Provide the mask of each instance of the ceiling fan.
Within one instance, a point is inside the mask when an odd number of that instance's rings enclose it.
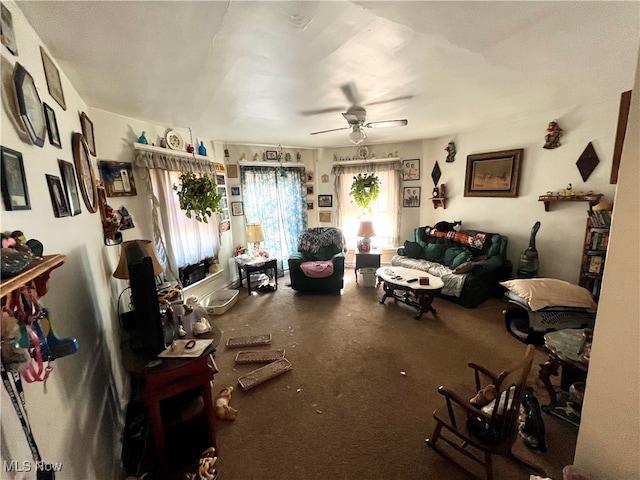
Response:
[[[379,121],[365,123],[367,112],[360,102],[356,87],[353,83],[348,83],[340,87],[351,104],[347,111],[342,113],[343,117],[347,120],[348,126],[344,127],[314,132],[309,134],[313,135],[342,130],[352,129],[349,135],[349,140],[356,145],[365,140],[367,136],[363,128],[374,128],[396,126],[406,126],[408,123],[407,119]],[[342,110],[344,107],[333,107],[325,109],[312,111],[300,112],[305,116]],[[413,96],[409,95],[380,101],[372,102],[366,105],[376,105],[411,98]]]

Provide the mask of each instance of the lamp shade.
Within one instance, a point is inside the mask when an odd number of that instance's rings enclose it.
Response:
[[[373,227],[373,222],[371,221],[361,221],[360,224],[357,234],[358,237],[374,237],[377,235],[376,234]]]
[[[128,265],[126,255],[126,247],[136,242],[139,242],[147,252],[151,258],[153,266],[154,275],[158,275],[164,271],[164,269],[157,259],[151,240],[133,240],[124,242],[121,245],[121,250],[119,262],[116,269],[113,274],[114,278],[125,279],[129,279]]]
[[[246,225],[246,241],[249,243],[261,242],[265,239],[263,231],[260,222],[253,222]]]

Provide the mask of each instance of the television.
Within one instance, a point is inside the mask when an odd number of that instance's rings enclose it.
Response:
[[[158,299],[152,258],[142,242],[134,241],[125,246],[124,250],[128,269],[131,298],[133,309],[133,321],[131,327],[132,332],[130,343],[132,350],[155,355],[167,348],[172,343],[174,336],[173,320],[170,309],[162,311]]]

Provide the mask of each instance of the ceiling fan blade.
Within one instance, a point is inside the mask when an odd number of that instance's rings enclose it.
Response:
[[[343,92],[349,101],[353,105],[359,105],[360,103],[359,95],[357,89],[357,88],[353,82],[349,82],[349,83],[342,85],[341,88]]]
[[[344,110],[344,107],[331,107],[327,108],[321,109],[304,111],[298,112],[303,116],[311,116],[326,113],[330,113]]]
[[[406,95],[404,96],[396,97],[390,99],[367,103],[364,105],[367,106],[378,105],[396,101],[404,100],[413,98],[413,95]]]
[[[365,127],[370,128],[388,127],[395,126],[406,126],[409,120],[403,119],[401,120],[392,120],[382,121],[370,122],[364,125]]]
[[[341,127],[343,128],[338,128],[320,131],[310,133],[310,135],[313,135],[325,133],[342,130],[346,130],[352,128],[350,127]]]

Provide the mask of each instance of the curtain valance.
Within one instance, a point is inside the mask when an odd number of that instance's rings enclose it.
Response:
[[[145,151],[136,150],[133,164],[137,167],[148,169],[156,169],[160,170],[184,172],[203,173],[216,174],[215,162],[193,158],[185,158],[174,155],[169,151],[165,153]]]
[[[399,159],[387,162],[361,162],[363,163],[344,165],[334,164],[331,173],[337,176],[344,174],[355,174],[365,172],[387,172],[391,170],[398,171],[402,171],[402,163]]]

